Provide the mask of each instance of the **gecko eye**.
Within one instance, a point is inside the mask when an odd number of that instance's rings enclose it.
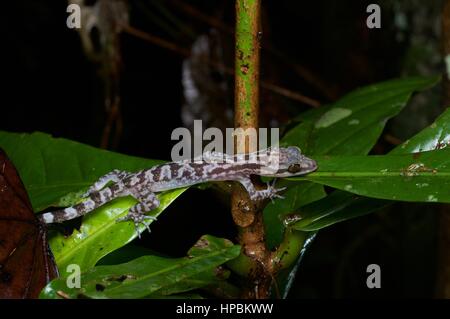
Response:
[[[297,173],[301,171],[301,165],[299,164],[293,164],[288,167],[288,172],[291,173]]]

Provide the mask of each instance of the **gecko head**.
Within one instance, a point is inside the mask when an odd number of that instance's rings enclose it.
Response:
[[[265,176],[274,177],[289,177],[303,175],[314,171],[318,168],[316,161],[313,160],[307,157],[302,154],[300,148],[293,146],[278,148],[271,150],[270,161],[271,162],[267,169],[264,170],[261,175]]]

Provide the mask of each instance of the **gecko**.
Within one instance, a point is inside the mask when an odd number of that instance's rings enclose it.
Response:
[[[290,177],[308,174],[317,169],[317,164],[314,160],[303,155],[298,147],[290,146],[288,147],[274,147],[252,153],[231,155],[219,152],[206,152],[192,160],[177,161],[158,165],[133,173],[115,170],[99,178],[82,197],[84,201],[76,205],[40,215],[40,219],[46,223],[61,223],[82,216],[107,203],[119,197],[131,196],[139,202],[131,207],[126,216],[117,219],[117,221],[132,221],[137,229],[142,222],[150,232],[149,224],[146,220],[156,220],[154,216],[145,215],[160,205],[156,193],[207,182],[226,181],[233,181],[238,182],[244,187],[252,201],[257,201],[266,199],[283,198],[279,193],[286,188],[275,188],[274,183],[267,183],[267,189],[256,189],[249,176],[256,175],[270,177]]]

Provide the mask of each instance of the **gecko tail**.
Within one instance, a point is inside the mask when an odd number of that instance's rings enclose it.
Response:
[[[58,210],[52,212],[48,212],[41,215],[39,217],[43,222],[48,224],[53,223],[61,223],[68,220],[74,219],[83,215],[93,209],[89,209],[82,203],[71,207]]]
[[[104,189],[100,191],[93,193],[87,197],[87,199],[83,202],[74,206],[50,212],[45,213],[39,216],[40,220],[47,224],[54,223],[61,223],[68,220],[71,220],[84,215],[97,208],[101,206],[113,198],[112,193],[110,189]]]
[[[95,209],[103,204],[92,199],[88,197],[88,199],[81,203],[74,206],[61,209],[51,212],[45,213],[39,216],[40,220],[47,224],[57,223],[61,223],[67,220],[71,220],[84,215]]]

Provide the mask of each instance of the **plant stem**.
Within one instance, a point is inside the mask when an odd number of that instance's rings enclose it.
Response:
[[[241,128],[245,130],[249,128],[258,129],[259,99],[259,82],[260,40],[260,0],[236,0],[236,30],[235,39],[236,43],[235,60],[235,128]],[[236,185],[233,191],[232,200],[232,213],[235,224],[239,227],[239,239],[243,249],[243,253],[251,259],[252,265],[248,277],[249,286],[242,297],[253,298],[268,298],[271,283],[270,266],[270,255],[265,242],[264,228],[262,214],[262,206],[253,203],[244,189]],[[246,138],[238,138],[235,149],[247,152],[257,151],[257,146],[246,142]]]
[[[293,263],[297,260],[302,249],[308,236],[307,232],[298,231],[290,228],[286,228],[283,240],[279,247],[272,253],[272,257],[271,259],[273,272],[277,272],[277,271],[291,267]]]
[[[235,39],[236,43],[235,60],[235,124],[239,127],[246,128],[251,127],[258,128],[259,97],[259,70],[260,50],[259,37],[260,15],[260,0],[236,0],[236,32]]]

